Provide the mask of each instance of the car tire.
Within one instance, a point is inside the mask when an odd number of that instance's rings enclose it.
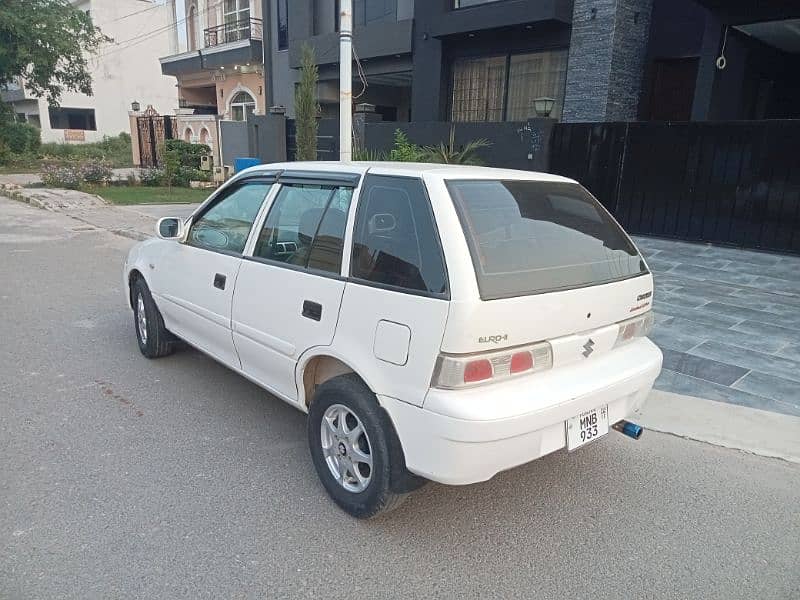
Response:
[[[131,293],[134,316],[134,323],[139,349],[146,358],[158,358],[172,353],[175,338],[165,327],[162,316],[155,303],[144,279],[138,278],[134,284]]]
[[[320,480],[333,501],[348,514],[357,518],[367,519],[397,508],[407,498],[407,493],[423,484],[426,480],[413,475],[406,470],[401,446],[388,415],[378,402],[374,394],[355,373],[331,378],[318,387],[312,401],[307,422],[308,439],[312,460]],[[363,431],[363,435],[359,433],[359,425]]]

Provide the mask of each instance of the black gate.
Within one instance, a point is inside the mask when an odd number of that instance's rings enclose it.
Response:
[[[335,161],[339,159],[339,124],[338,119],[318,119],[317,148],[317,160],[323,161],[328,160]],[[296,121],[293,119],[286,119],[286,155],[288,161],[295,161],[296,145]]]
[[[161,163],[164,142],[168,139],[173,139],[175,130],[175,117],[159,115],[153,111],[147,110],[143,116],[137,117],[137,128],[139,145],[140,167],[158,167]]]
[[[592,123],[556,125],[552,138],[550,171],[577,179],[593,192],[629,232],[796,253],[800,250],[800,120],[787,121]]]

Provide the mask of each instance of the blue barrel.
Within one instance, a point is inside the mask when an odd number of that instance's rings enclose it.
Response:
[[[237,173],[247,168],[261,164],[261,160],[259,158],[247,157],[240,157],[234,159],[234,172]]]

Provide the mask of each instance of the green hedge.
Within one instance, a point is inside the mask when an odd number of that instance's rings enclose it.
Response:
[[[41,144],[40,130],[37,128],[27,123],[5,122],[0,125],[0,144],[8,153],[21,155],[30,154],[34,154],[39,151]]]

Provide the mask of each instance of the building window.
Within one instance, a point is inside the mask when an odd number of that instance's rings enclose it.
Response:
[[[453,63],[452,76],[451,121],[523,121],[536,116],[533,105],[535,98],[548,97],[556,100],[550,116],[556,119],[560,118],[563,103],[566,74],[567,50],[555,50],[533,53],[476,58],[458,59]]]
[[[514,55],[510,57],[508,87],[508,95],[506,121],[523,121],[536,115],[532,105],[535,98],[548,97],[556,100],[550,118],[560,119],[563,105],[567,60],[567,50],[557,50],[530,54]]]
[[[453,5],[455,9],[463,8],[496,2],[501,0],[453,0]]]
[[[231,42],[250,38],[250,0],[224,0],[225,42]]]
[[[286,50],[288,47],[288,0],[278,0],[277,5],[277,34],[278,50]]]
[[[397,0],[353,0],[353,24],[359,26],[366,26],[376,22],[389,21],[396,21],[397,9]]]
[[[188,21],[188,36],[189,50],[196,50],[198,47],[198,32],[199,28],[198,21],[198,14],[196,6],[192,5],[189,10]]]
[[[49,112],[50,128],[55,129],[96,130],[95,113],[94,109],[69,108],[61,107],[50,107]]]
[[[237,121],[247,121],[249,116],[254,113],[256,105],[254,98],[246,92],[240,90],[231,101],[231,112],[232,120]]]

